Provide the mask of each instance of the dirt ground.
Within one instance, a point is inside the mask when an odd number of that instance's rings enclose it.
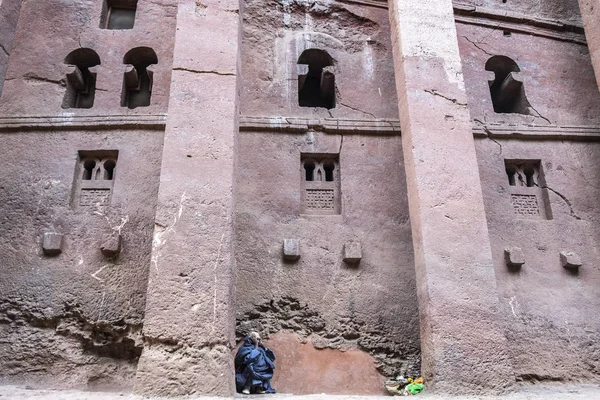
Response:
[[[600,385],[580,385],[576,386],[558,385],[535,385],[521,387],[517,392],[502,396],[454,396],[436,395],[424,393],[415,398],[425,400],[440,400],[444,399],[459,400],[587,400],[600,399]],[[140,400],[145,399],[160,400],[156,397],[146,398],[126,393],[111,393],[55,390],[36,390],[13,386],[0,386],[0,399],[31,400],[126,400]],[[389,399],[391,396],[338,396],[321,394],[297,396],[290,394],[278,394],[276,395],[267,395],[247,396],[239,395],[235,398],[248,398],[260,400],[347,400],[378,400]],[[185,400],[215,400],[224,398],[193,396],[188,396]]]

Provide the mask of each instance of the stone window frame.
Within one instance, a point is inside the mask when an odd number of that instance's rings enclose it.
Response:
[[[307,215],[341,215],[341,176],[339,158],[339,153],[301,153],[300,165],[301,185],[301,199],[302,209],[301,213]],[[311,196],[315,196],[320,197],[325,196],[329,197],[332,192],[332,207],[323,209],[309,207]],[[314,165],[312,180],[308,180],[306,166],[310,164]],[[327,166],[333,166],[333,170],[329,172]]]
[[[79,48],[69,53],[63,61],[67,65],[66,80],[66,84],[67,88],[61,106],[64,109],[88,109],[93,107],[95,99],[95,94],[97,83],[98,68],[101,64],[100,58],[95,50],[88,48]],[[82,96],[86,97],[83,105],[81,104]]]
[[[493,111],[497,114],[510,114],[531,115],[533,110],[525,92],[525,82],[520,69],[516,61],[509,57],[504,55],[495,55],[486,60],[485,69],[488,72],[488,82]]]
[[[552,220],[553,218],[545,177],[540,159],[505,159],[504,162],[506,183],[508,188],[507,192],[510,198],[511,207],[514,217],[519,218],[532,218],[548,220]],[[519,209],[524,202],[531,203],[534,196],[539,210],[539,215],[529,214]]]
[[[123,58],[123,64],[125,64],[125,71],[123,74],[123,81],[121,99],[121,107],[126,107],[130,109],[134,109],[138,107],[146,107],[151,105],[152,93],[154,78],[153,66],[159,63],[157,55],[153,48],[141,46],[133,48],[128,51]],[[136,96],[140,94],[141,90],[147,92],[147,99],[143,99],[142,103],[137,103],[131,100],[132,96]]]
[[[71,206],[74,208],[87,208],[102,209],[110,206],[115,182],[118,174],[118,150],[79,150],[78,154],[71,200]],[[98,193],[99,191],[106,192],[106,196],[102,197],[102,203],[88,205],[84,203],[84,194],[89,193]],[[92,167],[90,169],[90,163],[94,163]]]
[[[306,109],[306,107],[301,107],[298,101],[299,95],[298,88],[299,76],[306,74],[307,67],[303,64],[298,64],[298,60],[305,50],[313,49],[326,52],[333,60],[330,72],[334,74],[335,78],[335,91],[336,97],[333,103],[338,104],[339,96],[339,86],[343,78],[343,68],[338,61],[344,49],[343,42],[329,35],[323,33],[307,31],[309,32],[296,32],[287,42],[286,62],[285,75],[284,79],[287,83],[291,111],[298,111]]]
[[[138,17],[138,0],[103,0],[101,10],[99,27],[102,29],[113,30],[129,30],[134,29],[136,21]],[[110,19],[113,8],[118,9],[129,10],[133,10],[133,17],[132,26],[127,28],[119,28],[109,27]]]

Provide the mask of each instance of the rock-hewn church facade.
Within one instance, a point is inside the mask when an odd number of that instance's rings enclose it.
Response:
[[[161,395],[206,394],[228,396],[235,392],[232,353],[239,339],[252,330],[260,332],[278,356],[273,386],[283,393],[382,394],[385,377],[423,374],[430,390],[452,392],[460,380],[462,392],[509,392],[519,381],[600,381],[600,123],[600,37],[598,0],[286,0],[0,0],[0,382],[59,388],[116,389]]]

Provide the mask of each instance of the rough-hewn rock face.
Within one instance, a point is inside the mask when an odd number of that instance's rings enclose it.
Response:
[[[278,356],[274,385],[279,391],[299,393],[381,394],[384,377],[425,373],[429,389],[456,390],[456,379],[466,382],[461,391],[503,391],[517,381],[600,381],[600,326],[595,315],[600,307],[598,180],[600,113],[597,1],[395,0],[391,15],[384,0],[249,0],[243,1],[179,0],[138,1],[133,29],[107,29],[106,1],[0,1],[0,382],[172,395],[233,393],[232,347],[250,330],[261,331]],[[93,105],[84,87],[95,88]],[[72,65],[76,57],[85,59],[77,71]]]
[[[401,150],[399,136],[337,135],[314,132],[306,134],[291,134],[245,131],[240,133],[240,158],[238,171],[237,238],[236,244],[238,336],[255,327],[264,333],[295,332],[301,341],[309,338],[317,348],[359,349],[372,355],[381,373],[388,376],[418,370],[419,345],[413,262],[402,168],[393,167]],[[318,215],[302,213],[302,190],[301,153],[339,153],[342,215]],[[362,258],[357,265],[343,262],[343,244],[358,239],[362,246]],[[297,238],[300,243],[300,257],[296,262],[283,260],[283,238]],[[294,371],[279,369],[278,374],[286,375]],[[313,394],[327,389],[313,386]],[[278,349],[282,353],[292,349]]]
[[[326,321],[317,312],[310,309],[308,305],[304,304],[293,298],[286,297],[256,306],[253,310],[238,316],[237,335],[239,340],[252,331],[260,332],[266,339],[279,332],[293,332],[298,341],[305,343],[310,339],[312,346],[317,349],[335,349],[343,352],[353,349],[360,349],[373,356],[377,370],[384,376],[413,376],[419,374],[420,369],[417,343],[411,342],[397,342],[393,339],[382,334],[386,327],[381,326],[369,327],[362,321],[353,316],[340,318],[333,326],[328,326]],[[285,370],[280,374],[278,370],[278,375],[286,375]],[[287,349],[280,350],[286,354]]]
[[[0,179],[1,201],[5,206],[0,216],[0,224],[4,245],[0,247],[2,263],[2,278],[0,282],[0,328],[2,335],[0,350],[0,367],[3,381],[17,382],[26,379],[33,385],[130,388],[141,348],[141,329],[143,321],[153,225],[152,219],[158,183],[159,156],[162,143],[162,132],[134,132],[57,132],[2,133],[2,146],[3,173]],[[82,192],[73,189],[77,182],[78,151],[84,149],[120,149],[110,207],[80,205]],[[42,239],[45,232],[57,232],[63,235],[62,252],[57,255],[45,255],[42,249]],[[122,237],[122,251],[116,259],[107,259],[100,250],[107,235],[119,233]]]

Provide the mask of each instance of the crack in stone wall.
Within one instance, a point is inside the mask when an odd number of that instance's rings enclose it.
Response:
[[[415,376],[420,374],[420,351],[417,344],[397,341],[381,333],[387,331],[381,326],[371,326],[353,316],[339,318],[334,324],[330,324],[316,311],[292,297],[283,297],[256,305],[251,310],[238,314],[236,320],[236,336],[239,341],[251,331],[256,331],[266,338],[275,333],[282,331],[295,333],[299,338],[301,342],[306,343],[310,337],[314,347],[318,349],[330,348],[345,351],[352,349],[358,349],[369,353],[375,360],[377,370],[383,375],[390,377],[401,375]]]

